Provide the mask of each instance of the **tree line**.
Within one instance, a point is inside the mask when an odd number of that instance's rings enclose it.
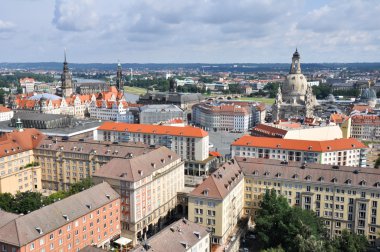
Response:
[[[18,192],[14,195],[7,193],[0,193],[0,209],[5,211],[10,212],[17,214],[26,214],[30,212],[34,211],[42,207],[53,203],[80,192],[91,187],[93,184],[91,178],[86,178],[86,179],[71,185],[69,191],[58,191],[48,196],[43,196],[41,193],[37,192],[28,191],[24,192]]]

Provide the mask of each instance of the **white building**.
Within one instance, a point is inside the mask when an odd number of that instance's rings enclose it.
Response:
[[[251,136],[245,135],[231,144],[231,151],[232,157],[238,156],[245,157],[261,158],[282,160],[283,161],[293,161],[309,163],[314,163],[327,164],[339,166],[357,166],[366,167],[366,157],[365,155],[367,147],[359,141],[353,138],[329,140],[323,141],[301,140]]]
[[[0,121],[5,121],[12,120],[10,119],[14,116],[14,112],[12,110],[2,106],[0,106]]]
[[[188,175],[186,184],[189,184],[192,178],[194,183],[198,183],[202,181],[202,176],[208,175],[209,169],[216,165],[216,159],[209,156],[209,136],[207,132],[199,128],[190,126],[179,127],[171,126],[140,124],[133,124],[117,122],[104,122],[97,130],[97,131],[94,135],[94,140],[117,142],[142,142],[151,145],[160,145],[165,146],[180,155],[185,162],[185,175]]]
[[[34,92],[35,83],[36,83],[34,79],[32,78],[26,78],[28,77],[20,79],[20,81],[19,81],[21,86],[23,90],[24,95],[25,94]]]
[[[193,106],[193,110],[192,121],[195,125],[199,126],[208,130],[217,130],[234,131],[245,132],[254,125],[261,122],[265,117],[265,106],[262,111],[262,106],[256,104],[252,104],[245,102],[234,102],[216,103],[200,103]]]
[[[98,100],[94,100],[90,103],[88,111],[89,109],[90,118],[105,120],[112,121],[134,122],[134,116],[129,110],[127,102],[123,101],[114,101]]]
[[[380,116],[378,115],[355,115],[351,117],[351,136],[357,139],[375,141],[380,141]]]
[[[142,124],[155,124],[157,123],[169,121],[175,119],[184,119],[184,113],[182,109],[175,105],[169,104],[156,104],[152,105],[145,105],[141,107],[140,106],[139,121]]]

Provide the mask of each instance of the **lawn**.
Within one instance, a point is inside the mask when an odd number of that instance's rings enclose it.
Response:
[[[243,101],[249,101],[262,102],[266,104],[267,105],[272,105],[274,102],[275,98],[256,97],[240,97],[242,98],[238,98],[238,100]]]
[[[129,86],[125,86],[124,89],[125,92],[128,93],[134,94],[137,95],[145,94],[146,93],[146,89],[145,88],[133,87]]]

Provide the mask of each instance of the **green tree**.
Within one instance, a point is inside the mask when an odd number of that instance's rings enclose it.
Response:
[[[316,97],[318,99],[325,99],[328,95],[332,93],[331,88],[332,87],[326,84],[321,84],[318,86],[313,86],[312,89],[313,89],[313,93]]]
[[[12,204],[14,200],[14,199],[13,195],[9,193],[4,193],[0,194],[0,209],[11,212],[12,210]]]
[[[72,195],[82,191],[89,188],[93,185],[92,179],[88,177],[89,178],[86,178],[81,181],[71,185],[71,186],[68,192],[68,195]]]
[[[38,209],[42,207],[43,202],[42,195],[41,193],[35,192],[25,191],[27,192],[18,192],[14,197],[14,201],[12,204],[12,212],[19,213],[28,214],[26,213],[31,212]]]
[[[264,90],[268,91],[269,95],[269,98],[275,98],[278,90],[279,85],[281,84],[278,83],[270,82],[268,83],[264,86]]]
[[[48,205],[65,198],[70,195],[68,194],[70,193],[63,191],[59,191],[57,192],[52,194],[46,197],[45,198],[43,201],[44,205]]]
[[[367,250],[368,242],[367,238],[363,235],[359,235],[354,233],[351,234],[348,230],[342,230],[342,235],[335,238],[333,242],[333,244],[335,251],[350,252],[363,252]]]

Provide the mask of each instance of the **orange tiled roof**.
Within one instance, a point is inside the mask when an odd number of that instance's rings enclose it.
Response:
[[[215,151],[210,151],[209,154],[211,156],[217,157],[221,157],[222,156],[219,152]]]
[[[0,106],[0,112],[9,112],[12,110],[3,106]]]
[[[330,115],[330,121],[336,123],[342,123],[348,119],[349,117],[343,114],[334,114],[336,113]]]
[[[368,105],[360,105],[356,104],[352,106],[351,111],[355,111],[354,110],[361,112],[365,112],[367,111],[369,112],[373,112],[373,109]]]
[[[193,137],[200,138],[208,136],[207,132],[199,128],[190,126],[179,127],[173,126],[152,125],[146,124],[132,124],[117,122],[104,122],[97,130],[116,131],[125,131],[137,133],[155,134],[160,135],[169,135],[189,137]]]
[[[367,148],[365,145],[356,139],[352,138],[344,139],[340,139],[321,141],[304,140],[286,139],[278,138],[262,137],[258,137],[246,135],[235,141],[231,146],[246,146],[263,148],[278,149],[297,150],[302,151],[325,152],[329,152],[334,151],[356,149]]]
[[[38,145],[40,141],[42,141],[45,136],[39,131],[33,128],[31,129],[25,129],[21,132],[16,131],[2,135],[0,138],[0,157],[8,156],[11,155],[33,149]]]

